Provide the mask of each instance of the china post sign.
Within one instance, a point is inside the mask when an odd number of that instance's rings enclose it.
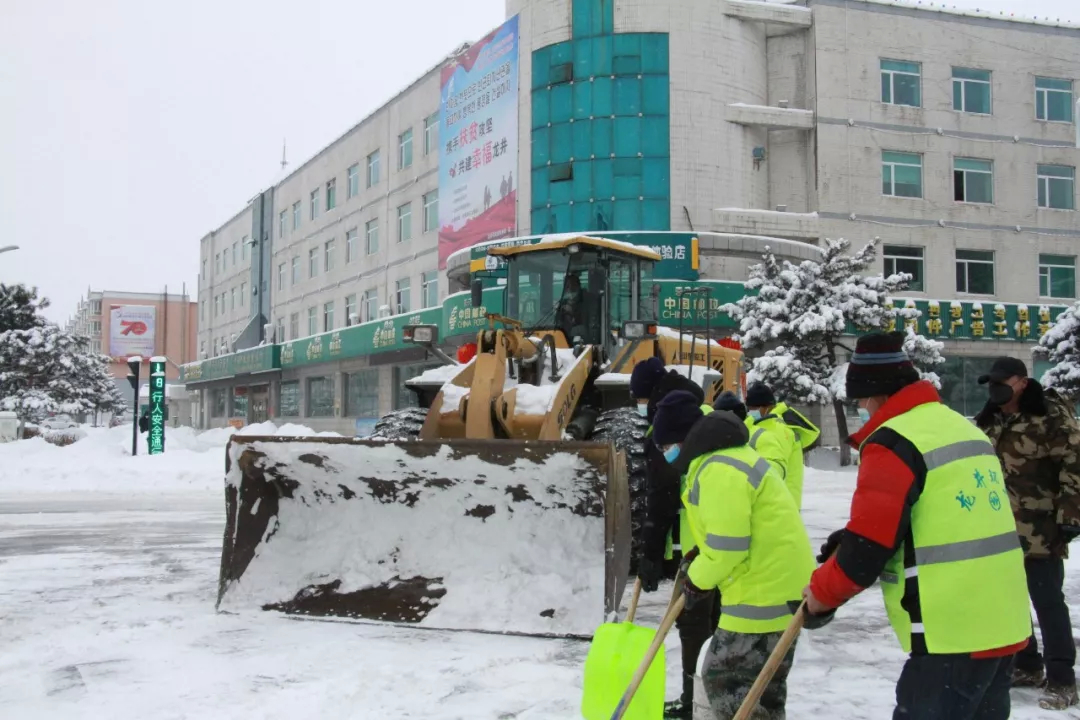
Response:
[[[166,357],[152,357],[150,371],[148,447],[150,455],[163,453],[165,437],[166,381]]]

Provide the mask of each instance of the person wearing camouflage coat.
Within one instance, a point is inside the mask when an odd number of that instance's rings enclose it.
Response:
[[[1068,557],[1068,543],[1080,534],[1080,431],[1071,402],[1052,389],[1048,389],[1028,376],[1024,362],[1008,357],[996,359],[989,374],[979,378],[979,384],[988,385],[990,400],[975,420],[995,446],[1005,472],[1005,481],[1024,553],[1029,594],[1039,622],[1043,643],[1042,656],[1033,630],[1028,646],[1018,656],[1012,685],[1021,687],[1046,687],[1039,704],[1044,708],[1063,710],[1078,701],[1074,669],[1076,654],[1068,606],[1063,595],[1064,559]]]

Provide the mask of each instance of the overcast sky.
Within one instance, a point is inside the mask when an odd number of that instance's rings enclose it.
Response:
[[[504,0],[471,0],[461,3],[438,0],[335,0],[191,0],[171,4],[142,0],[0,0],[0,245],[19,244],[21,250],[0,254],[0,281],[34,283],[52,300],[51,319],[65,321],[87,288],[157,292],[164,288],[196,294],[199,239],[240,210],[251,197],[278,180],[283,137],[287,139],[290,167],[296,167],[466,41],[476,40],[504,20]],[[950,5],[1080,21],[1080,1],[1066,0],[953,0]]]

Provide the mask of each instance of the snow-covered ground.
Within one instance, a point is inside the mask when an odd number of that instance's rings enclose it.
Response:
[[[227,430],[201,434],[169,429],[165,456],[130,458],[130,429],[91,430],[87,438],[65,449],[33,439],[0,447],[0,716],[41,720],[83,718],[284,718],[458,719],[495,718],[549,719],[577,717],[587,643],[295,619],[269,613],[221,614],[214,611],[223,520],[222,481]],[[801,638],[789,687],[789,718],[877,719],[891,716],[893,686],[904,658],[887,625],[878,591],[872,589],[843,609],[830,627]],[[829,456],[818,455],[807,474],[804,518],[815,544],[843,522],[855,475],[830,466]],[[1014,692],[1014,719],[1080,717],[1080,712],[1056,713],[1038,710],[1033,692]],[[644,597],[638,623],[657,625],[670,587]],[[669,696],[678,688],[679,658],[677,633],[671,633],[666,649]],[[1070,561],[1067,595],[1074,600],[1080,590],[1080,561]],[[303,433],[304,429],[261,426],[259,433]],[[1074,623],[1080,621],[1079,603],[1073,605]]]

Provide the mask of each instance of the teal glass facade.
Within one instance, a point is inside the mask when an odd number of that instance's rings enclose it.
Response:
[[[670,230],[669,41],[667,33],[614,34],[612,0],[573,0],[573,39],[536,50],[532,55],[531,184],[531,228],[533,233],[618,230]]]

